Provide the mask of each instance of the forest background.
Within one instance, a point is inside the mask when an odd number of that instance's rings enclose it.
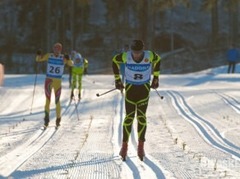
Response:
[[[65,53],[69,53],[73,50],[79,51],[83,56],[89,60],[89,73],[98,73],[107,74],[111,73],[111,59],[115,54],[120,52],[124,45],[130,43],[132,39],[142,39],[145,43],[146,49],[150,49],[156,51],[162,57],[161,72],[167,74],[188,73],[227,64],[226,57],[226,51],[231,43],[239,47],[240,41],[240,36],[239,31],[240,25],[239,20],[240,4],[239,0],[40,0],[0,0],[0,63],[4,64],[6,73],[24,74],[29,73],[44,73],[45,69],[45,64],[35,65],[35,56],[37,49],[41,48],[46,53],[52,51],[52,45],[56,42],[62,42]]]

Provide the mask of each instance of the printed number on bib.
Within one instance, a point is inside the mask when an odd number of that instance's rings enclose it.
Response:
[[[53,74],[59,74],[60,72],[60,67],[58,67],[50,66],[50,68],[49,72]]]
[[[134,80],[143,79],[143,75],[141,74],[134,74]]]

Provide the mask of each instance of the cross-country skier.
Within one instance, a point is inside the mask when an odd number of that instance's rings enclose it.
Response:
[[[82,77],[84,73],[87,73],[88,63],[88,61],[85,57],[84,59],[80,53],[76,53],[72,56],[74,57],[71,57],[74,63],[74,64],[71,70],[71,79],[72,77],[71,84],[71,100],[74,96],[74,90],[77,86],[78,88],[78,99],[81,99],[82,80]]]
[[[55,43],[53,47],[53,53],[48,53],[44,55],[43,56],[41,50],[37,51],[36,61],[38,62],[47,61],[47,69],[45,83],[45,87],[44,85],[46,99],[45,108],[44,126],[45,128],[49,125],[49,121],[50,105],[52,89],[54,90],[55,97],[56,111],[56,127],[60,126],[61,116],[61,108],[60,101],[62,77],[64,70],[64,66],[66,63],[69,67],[73,65],[73,61],[70,59],[68,55],[65,55],[61,54],[62,50],[62,44],[60,43]]]
[[[122,147],[119,154],[125,160],[127,153],[129,137],[130,136],[133,122],[134,121],[135,113],[137,114],[138,128],[137,126],[138,136],[138,157],[142,160],[145,155],[144,148],[145,136],[147,124],[146,119],[146,112],[148,104],[149,98],[150,88],[156,89],[159,85],[159,81],[158,77],[160,73],[160,56],[154,52],[149,50],[144,50],[144,45],[143,41],[139,40],[133,40],[131,44],[131,50],[114,56],[112,60],[113,61],[112,66],[114,74],[115,80],[115,85],[117,89],[122,90],[124,86],[121,79],[119,70],[122,63],[126,64],[125,65],[125,79],[126,83],[125,90],[125,105],[126,115],[123,124],[123,132]],[[153,78],[150,86],[151,76],[153,71]]]

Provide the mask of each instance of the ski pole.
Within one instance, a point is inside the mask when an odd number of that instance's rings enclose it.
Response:
[[[157,90],[156,88],[155,90],[156,92],[160,98],[161,99],[165,98],[163,97],[165,96],[160,95],[160,94]]]
[[[112,89],[100,94],[98,93],[97,92],[96,96],[99,97],[106,94],[111,92],[117,89],[118,88],[113,88],[115,89]]]
[[[75,98],[74,101],[75,105],[75,109],[77,116],[79,122],[79,118],[78,105],[79,101],[77,102]]]
[[[33,92],[32,101],[30,109],[30,114],[32,114],[32,108],[34,99],[36,84],[37,80],[38,68],[37,61],[35,65],[36,71],[34,83],[34,87]]]

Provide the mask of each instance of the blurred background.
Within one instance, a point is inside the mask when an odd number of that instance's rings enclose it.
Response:
[[[69,53],[73,50],[79,51],[89,62],[89,73],[95,73],[108,74],[112,73],[111,66],[111,60],[113,56],[121,51],[125,44],[129,44],[134,39],[142,39],[145,43],[146,49],[155,50],[162,58],[161,74],[176,74],[187,73],[227,64],[226,57],[226,52],[230,44],[234,44],[239,48],[240,40],[240,36],[239,32],[240,24],[239,20],[240,4],[240,0],[0,0],[0,62],[4,65],[5,73],[24,74],[28,74],[35,73],[38,68],[39,73],[44,73],[46,64],[35,65],[35,56],[37,49],[41,48],[45,54],[52,51],[52,45],[56,42],[61,42],[63,45],[64,53]]]

